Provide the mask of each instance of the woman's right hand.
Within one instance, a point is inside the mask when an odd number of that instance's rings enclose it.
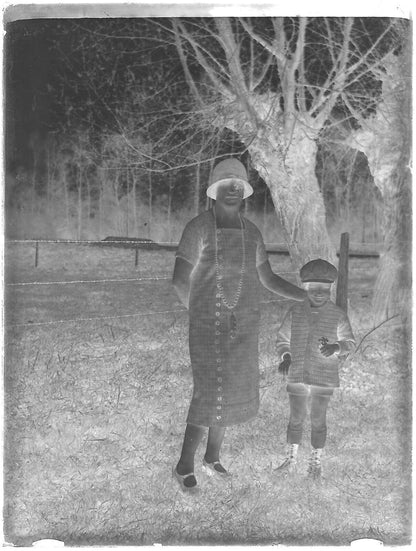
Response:
[[[307,298],[307,294],[305,290],[293,284],[282,278],[273,272],[270,265],[269,260],[268,260],[257,267],[259,278],[263,286],[269,290],[286,298],[299,301],[303,301]]]

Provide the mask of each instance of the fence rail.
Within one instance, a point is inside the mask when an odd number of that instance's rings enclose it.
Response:
[[[166,314],[175,314],[177,313],[182,314],[189,311],[182,307],[181,309],[165,310],[161,311],[143,312],[128,314],[124,314],[108,316],[100,316],[81,318],[55,320],[51,320],[38,322],[29,322],[5,324],[3,328],[7,329],[17,327],[26,327],[55,325],[67,323],[77,323],[94,321],[98,321],[120,319],[143,317]],[[282,302],[288,302],[290,299],[281,298],[283,299],[275,299],[264,301],[260,301],[260,304],[266,305],[271,303]]]
[[[136,249],[161,250],[168,250],[175,251],[178,246],[178,242],[158,242],[137,238],[119,238],[121,239],[91,240],[80,240],[24,239],[13,239],[5,240],[5,245],[20,244],[35,244],[37,252],[40,244],[63,244],[96,245],[106,247],[110,246]],[[349,257],[379,257],[384,245],[382,242],[366,243],[350,242]],[[269,243],[265,243],[266,251],[270,254],[281,254],[288,255],[289,251],[286,243]],[[336,253],[339,254],[338,248]]]
[[[137,267],[138,250],[142,248],[154,251],[159,249],[176,250],[178,243],[166,242],[154,242],[147,239],[135,238],[110,238],[101,241],[95,240],[23,239],[6,240],[4,245],[27,244],[35,245],[35,266],[37,266],[39,257],[39,246],[51,244],[63,245],[67,244],[109,246],[122,247],[135,249],[136,254],[135,261]],[[9,282],[4,285],[7,287],[54,286],[108,284],[141,283],[171,280],[172,273],[130,278],[85,279],[50,281]],[[48,320],[35,322],[30,321],[26,322],[6,324],[5,329],[16,327],[45,326],[69,323],[77,323],[143,317],[170,314],[181,314],[187,310],[183,308],[134,313],[128,314],[118,314],[103,316],[92,316],[69,319]],[[357,246],[361,247],[358,256],[380,256],[374,249],[369,251],[369,247],[375,247],[379,243],[365,244],[352,243],[353,250],[350,249],[349,256],[354,256]],[[288,254],[286,243],[266,243],[266,250],[271,254]],[[271,303],[284,302],[288,299],[281,298],[261,301],[265,305]],[[283,276],[298,274],[294,271],[282,271],[277,274]]]

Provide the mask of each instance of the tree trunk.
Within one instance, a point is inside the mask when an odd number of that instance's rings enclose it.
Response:
[[[67,175],[67,170],[66,166],[64,166],[63,173],[63,182],[64,190],[65,206],[66,220],[67,230],[69,233],[70,227],[70,209],[68,188]]]
[[[150,238],[152,229],[153,221],[153,211],[152,207],[153,199],[153,190],[152,173],[150,169],[148,172],[148,208],[149,212],[148,225],[148,238]]]
[[[196,166],[196,174],[194,192],[194,216],[197,216],[199,213],[200,190],[201,184],[201,153],[200,151],[198,158],[198,162]]]
[[[294,132],[292,138],[290,146],[284,159],[280,154],[277,147],[273,147],[274,136],[267,136],[268,140],[254,141],[249,148],[252,160],[254,166],[269,188],[275,208],[283,229],[284,235],[294,267],[298,269],[309,260],[319,257],[326,259],[331,262],[335,261],[335,250],[330,241],[327,230],[324,204],[315,173],[315,163],[317,148],[315,141],[306,136],[301,132]]]
[[[88,232],[91,226],[92,208],[91,188],[90,181],[88,173],[88,167],[87,170],[87,176],[86,180],[87,192],[87,230]]]
[[[36,184],[37,162],[37,154],[35,148],[33,150],[33,159],[34,157],[32,175],[31,198],[31,211],[32,215],[35,211],[36,197]]]
[[[126,169],[126,181],[127,179],[126,186],[126,196],[125,194],[126,202],[126,208],[125,219],[126,221],[125,226],[126,228],[125,233],[128,238],[129,234],[129,215],[130,211],[129,206],[129,199],[130,195],[129,190],[129,169]]]
[[[82,170],[79,166],[78,171],[78,218],[77,239],[80,240],[82,235]]]
[[[377,107],[377,112],[366,121],[365,129],[358,130],[351,141],[351,146],[363,151],[367,157],[370,170],[373,176],[375,185],[380,189],[383,197],[383,220],[380,225],[384,230],[383,240],[384,248],[380,260],[380,267],[376,281],[373,301],[374,323],[376,324],[393,315],[400,314],[404,320],[410,319],[411,311],[411,204],[411,175],[409,167],[411,162],[411,47],[410,37],[400,56],[391,55],[384,60],[383,87],[382,101]]]
[[[132,178],[133,202],[133,207],[134,229],[134,236],[138,238],[138,224],[137,203],[137,181],[135,171],[133,168],[131,171]]]
[[[98,207],[99,225],[99,238],[102,239],[103,237],[103,223],[102,225],[103,217],[103,189],[102,182],[100,182],[99,193],[99,203]]]
[[[47,176],[47,188],[46,193],[47,203],[46,210],[48,217],[50,216],[51,208],[51,170],[50,163],[51,165],[50,153],[50,145],[51,144],[47,143],[46,150],[46,154]]]
[[[398,314],[405,318],[411,319],[411,260],[412,256],[411,237],[412,218],[411,207],[412,203],[410,175],[407,166],[403,164],[391,178],[391,189],[384,193],[384,221],[383,225],[385,229],[384,238],[385,248],[380,259],[380,267],[376,281],[373,302],[376,322]]]
[[[169,173],[169,181],[168,202],[168,231],[168,241],[171,242],[171,220],[172,200],[173,187],[172,178],[172,173]]]

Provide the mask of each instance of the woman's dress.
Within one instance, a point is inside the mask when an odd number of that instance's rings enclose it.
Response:
[[[216,228],[213,210],[208,210],[190,221],[184,230],[176,255],[195,266],[191,274],[189,308],[189,344],[194,386],[193,394],[186,423],[205,426],[226,426],[248,421],[257,415],[259,404],[258,336],[260,314],[259,310],[260,282],[256,268],[268,259],[261,233],[253,223],[242,217],[243,229],[225,228]],[[232,303],[241,277],[243,253],[242,230],[244,235],[245,268],[240,297],[235,308],[231,311],[223,304],[217,284],[215,247],[217,242],[217,253],[218,269],[227,302]],[[236,330],[234,338],[232,336],[232,311],[236,319]]]

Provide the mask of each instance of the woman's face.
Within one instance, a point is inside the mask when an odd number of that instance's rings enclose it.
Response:
[[[240,206],[243,199],[244,193],[244,185],[237,179],[233,179],[221,184],[217,188],[216,198],[216,202],[221,204],[225,206]]]

